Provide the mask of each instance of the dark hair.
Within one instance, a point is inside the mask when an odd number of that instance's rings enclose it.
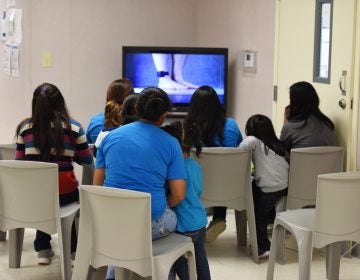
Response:
[[[194,93],[191,98],[188,113],[186,117],[186,123],[196,123],[199,125],[201,134],[201,139],[204,145],[211,147],[215,146],[214,140],[217,135],[222,146],[224,138],[223,131],[226,121],[225,112],[223,108],[220,103],[218,96],[216,92],[213,87],[207,86],[200,86]]]
[[[136,103],[136,112],[139,117],[152,122],[157,122],[162,115],[170,110],[171,103],[169,98],[165,91],[159,88],[153,87],[148,87],[143,90],[139,95],[138,99]]]
[[[189,124],[185,122],[178,121],[174,121],[169,124],[162,127],[164,130],[174,137],[177,138],[182,148],[183,152],[188,153],[190,153],[191,148],[194,147],[196,150],[196,156],[199,157],[201,153],[202,148],[200,136],[200,132],[199,128],[196,123],[190,124]]]
[[[126,79],[120,79],[113,81],[109,86],[107,90],[106,102],[113,101],[122,104],[125,98],[129,95],[134,93],[133,85],[132,84],[130,80]]]
[[[39,151],[40,160],[44,161],[48,161],[52,153],[50,149],[55,148],[55,155],[57,159],[61,156],[64,151],[64,129],[63,124],[65,124],[65,128],[71,130],[70,117],[64,99],[60,91],[55,85],[47,83],[43,83],[36,88],[33,94],[32,105],[32,113],[31,117],[26,119],[19,124],[17,128],[17,135],[22,127],[26,122],[31,122],[32,124],[33,143],[35,148]]]
[[[268,154],[268,150],[269,148],[279,155],[285,157],[287,153],[286,147],[284,143],[277,138],[274,129],[273,125],[270,119],[262,114],[257,114],[250,117],[247,121],[245,131],[247,136],[253,136],[257,138],[263,142],[265,147],[265,154]]]
[[[318,119],[322,122],[333,131],[335,127],[334,123],[325,115],[320,111],[319,106],[320,101],[315,89],[310,83],[303,81],[293,84],[290,88],[290,102],[289,121],[305,121],[304,125],[306,125],[307,119],[312,115]]]
[[[138,94],[133,94],[126,97],[123,103],[120,114],[121,120],[121,124],[123,125],[128,124],[137,120],[138,120],[138,115],[137,117],[135,106],[139,96]]]

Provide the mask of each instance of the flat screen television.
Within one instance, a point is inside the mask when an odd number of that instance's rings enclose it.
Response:
[[[170,113],[182,115],[186,113],[192,94],[199,86],[206,85],[212,86],[217,92],[219,99],[226,111],[227,89],[228,59],[228,48],[210,48],[168,47],[123,46],[123,64],[122,73],[124,78],[130,79],[133,83],[136,92],[140,92],[147,87],[154,86],[162,88],[170,97],[172,104],[172,109]]]

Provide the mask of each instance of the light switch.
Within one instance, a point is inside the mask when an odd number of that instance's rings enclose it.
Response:
[[[42,67],[47,68],[53,67],[52,66],[53,63],[52,52],[48,51],[44,51],[42,54]]]
[[[255,73],[256,71],[256,59],[257,53],[256,51],[246,50],[245,50],[243,54],[243,71],[246,72]]]

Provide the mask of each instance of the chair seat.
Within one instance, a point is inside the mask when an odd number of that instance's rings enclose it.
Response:
[[[66,205],[60,207],[60,214],[61,218],[64,218],[74,214],[76,214],[77,210],[78,212],[80,208],[80,204],[77,202],[76,202]]]
[[[167,279],[169,273],[169,269],[176,260],[185,253],[185,255],[188,259],[189,269],[190,274],[190,279],[195,279],[196,271],[195,265],[194,250],[193,244],[191,238],[183,235],[174,233],[167,236],[152,242],[153,248],[153,257],[155,270],[153,279]]]
[[[291,228],[296,228],[302,230],[309,231],[313,231],[315,223],[315,209],[311,208],[313,209],[299,209],[288,211],[278,213],[278,215],[276,218],[278,223],[283,224],[281,225],[287,224],[291,226]]]
[[[171,253],[171,255],[178,249],[182,251],[183,251],[183,248],[184,244],[188,243],[192,243],[192,242],[191,238],[186,236],[174,233],[167,236],[157,240],[153,241],[153,255],[154,257],[161,256]]]

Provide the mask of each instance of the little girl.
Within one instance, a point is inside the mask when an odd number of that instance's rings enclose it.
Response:
[[[248,150],[252,152],[252,159],[254,167],[253,192],[256,225],[258,248],[259,257],[268,257],[270,248],[270,242],[267,235],[267,224],[272,218],[270,213],[273,213],[276,202],[283,196],[287,195],[288,179],[289,165],[285,158],[287,157],[287,151],[284,144],[276,136],[271,120],[267,117],[263,115],[254,115],[247,120],[245,132],[247,136],[240,144],[240,148]]]
[[[164,127],[163,129],[176,138],[180,142],[183,152],[187,179],[186,184],[186,198],[173,208],[177,215],[178,222],[176,231],[179,233],[191,237],[194,244],[197,274],[197,280],[210,280],[211,278],[206,254],[205,245],[207,218],[205,209],[200,200],[202,189],[202,172],[198,163],[190,157],[190,151],[193,146],[196,150],[196,156],[199,156],[201,152],[201,144],[199,128],[195,123],[191,124],[183,123],[179,121],[175,121]],[[175,273],[181,280],[188,279],[188,269],[185,258],[181,256],[175,263],[169,275],[169,279],[175,279]]]

